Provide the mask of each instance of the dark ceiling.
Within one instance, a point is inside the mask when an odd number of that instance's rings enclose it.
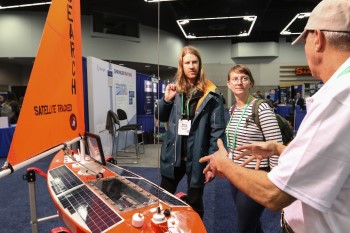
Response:
[[[81,10],[83,15],[94,15],[111,16],[120,22],[112,26],[119,27],[120,31],[132,31],[132,25],[141,24],[157,28],[160,24],[160,29],[176,35],[185,40],[190,41],[190,39],[186,39],[175,20],[184,19],[220,17],[226,17],[250,15],[255,15],[257,18],[249,36],[243,37],[230,37],[232,43],[245,42],[254,42],[279,41],[280,33],[297,14],[303,12],[311,12],[314,7],[321,1],[319,0],[181,0],[157,2],[149,3],[144,0],[81,0]],[[222,22],[212,21],[205,25],[197,26],[191,30],[195,31],[199,33],[214,35],[229,34],[226,30],[240,30],[241,23],[231,26]],[[47,1],[49,0],[0,0],[0,5],[5,6],[19,4],[24,4]],[[153,69],[149,68],[144,69],[144,64],[125,64],[141,73],[155,73]],[[16,10],[35,11],[47,11],[49,5],[21,8],[16,8]],[[305,20],[298,25],[293,25],[294,30],[301,31],[305,25]],[[285,36],[287,41],[291,41],[296,35]],[[167,71],[168,67],[159,67]],[[112,61],[116,63],[124,63],[121,61]],[[12,12],[15,9],[7,9]],[[157,16],[160,11],[160,17]]]
[[[139,23],[157,28],[158,24],[158,10],[160,13],[160,29],[167,31],[185,39],[183,34],[175,20],[190,18],[230,17],[231,16],[256,15],[257,19],[253,29],[249,37],[236,37],[232,38],[232,43],[239,42],[253,42],[274,41],[278,42],[278,39],[282,30],[294,17],[297,13],[304,12],[311,12],[314,7],[321,1],[319,0],[184,0],[168,1],[148,3],[143,0],[82,0],[81,3],[82,14],[92,14],[95,12],[102,12],[126,17]],[[226,26],[221,23],[210,23],[205,27],[200,28],[204,34],[225,34]],[[301,29],[306,25],[298,25]]]

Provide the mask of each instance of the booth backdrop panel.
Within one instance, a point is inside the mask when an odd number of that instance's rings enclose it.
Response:
[[[164,96],[165,91],[165,87],[166,83],[164,80],[159,80],[159,83],[157,83],[156,87],[153,91],[154,97],[154,101],[160,99]]]
[[[12,127],[5,128],[1,128],[0,131],[0,157],[2,158],[6,158],[8,154],[9,150],[12,140],[14,133],[16,127],[10,126]]]
[[[152,76],[147,75],[139,73],[136,73],[137,91],[137,123],[141,125],[143,130],[145,134],[144,137],[145,143],[153,143],[153,138],[155,132],[159,129],[155,127],[155,114],[154,110],[156,101],[164,96],[165,88],[165,81],[161,80],[157,80]],[[161,127],[160,130],[165,130],[164,127]]]
[[[158,83],[153,82],[152,79],[153,76],[151,76],[139,73],[136,73],[137,97],[137,115],[153,115],[154,113],[154,104],[155,100],[162,98],[164,94],[165,90],[165,82],[162,80],[158,80]],[[149,85],[149,88],[145,88],[148,87]]]
[[[146,101],[145,86],[145,81],[151,81],[151,76],[139,73],[136,73],[136,80],[137,98],[137,115],[145,115],[146,109],[146,104],[145,99]],[[140,124],[139,121],[138,123]]]
[[[271,99],[275,102],[277,102],[279,99],[279,89],[277,88],[274,89],[274,93],[275,94],[271,95]]]
[[[138,115],[137,118],[138,125],[139,124],[143,125],[142,126],[143,131],[147,133],[153,133],[154,131],[154,122],[155,120],[154,115]]]
[[[302,90],[303,92],[302,88],[303,90],[303,85],[299,85],[294,87],[295,89],[295,93],[299,92],[300,93],[302,94],[303,93]]]
[[[277,113],[284,118],[288,115],[294,114],[293,113],[293,107],[290,105],[278,105],[277,108]]]
[[[298,131],[298,129],[304,118],[307,112],[306,110],[303,110],[299,107],[301,106],[297,106],[295,113],[295,123],[294,130],[297,131]]]
[[[294,107],[290,105],[284,106],[278,105],[277,108],[277,113],[283,117],[285,118],[287,115],[291,115],[295,117],[294,122],[294,131],[298,131],[298,129],[300,125],[306,114],[306,110],[303,110],[299,107],[301,106],[296,106],[295,112],[294,114],[293,108]]]

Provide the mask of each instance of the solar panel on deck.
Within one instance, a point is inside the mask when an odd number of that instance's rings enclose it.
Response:
[[[159,199],[166,203],[170,205],[177,206],[184,206],[188,205],[186,204],[175,197],[167,193],[162,189],[158,187],[158,186],[147,180],[143,179],[128,177],[130,178],[125,178],[128,180],[132,182],[140,187],[150,193],[156,197],[159,195]]]
[[[107,163],[106,167],[110,170],[121,176],[130,177],[139,177],[139,176],[129,171],[119,167],[113,165],[109,163]]]
[[[109,207],[88,188],[84,184],[84,186],[77,188],[66,194],[58,198],[63,207],[68,209],[71,214],[77,213],[87,225],[89,229],[92,233],[99,233],[109,228],[122,220],[122,218],[117,214]]]
[[[50,174],[53,178],[52,182],[51,180],[52,187],[56,195],[57,195],[66,191],[72,188],[82,184],[82,181],[70,170],[65,166],[60,166],[62,167],[59,167],[49,171]]]

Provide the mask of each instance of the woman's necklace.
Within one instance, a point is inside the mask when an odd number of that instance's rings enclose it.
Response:
[[[228,128],[227,126],[225,132],[226,134],[226,139],[228,147],[230,151],[229,154],[229,158],[232,159],[233,157],[233,151],[236,146],[236,140],[238,127],[240,124],[248,106],[250,102],[251,97],[249,94],[249,96],[246,103],[244,107],[244,109],[237,124],[234,132],[233,139],[230,147],[229,143],[229,139]],[[230,125],[233,118],[234,113],[232,113],[229,121],[228,126]]]

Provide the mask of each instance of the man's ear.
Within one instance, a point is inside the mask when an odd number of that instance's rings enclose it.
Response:
[[[314,44],[316,52],[319,52],[323,50],[325,45],[326,41],[324,33],[322,33],[322,31],[318,29],[319,30],[315,30],[314,35],[315,41],[314,39]]]

